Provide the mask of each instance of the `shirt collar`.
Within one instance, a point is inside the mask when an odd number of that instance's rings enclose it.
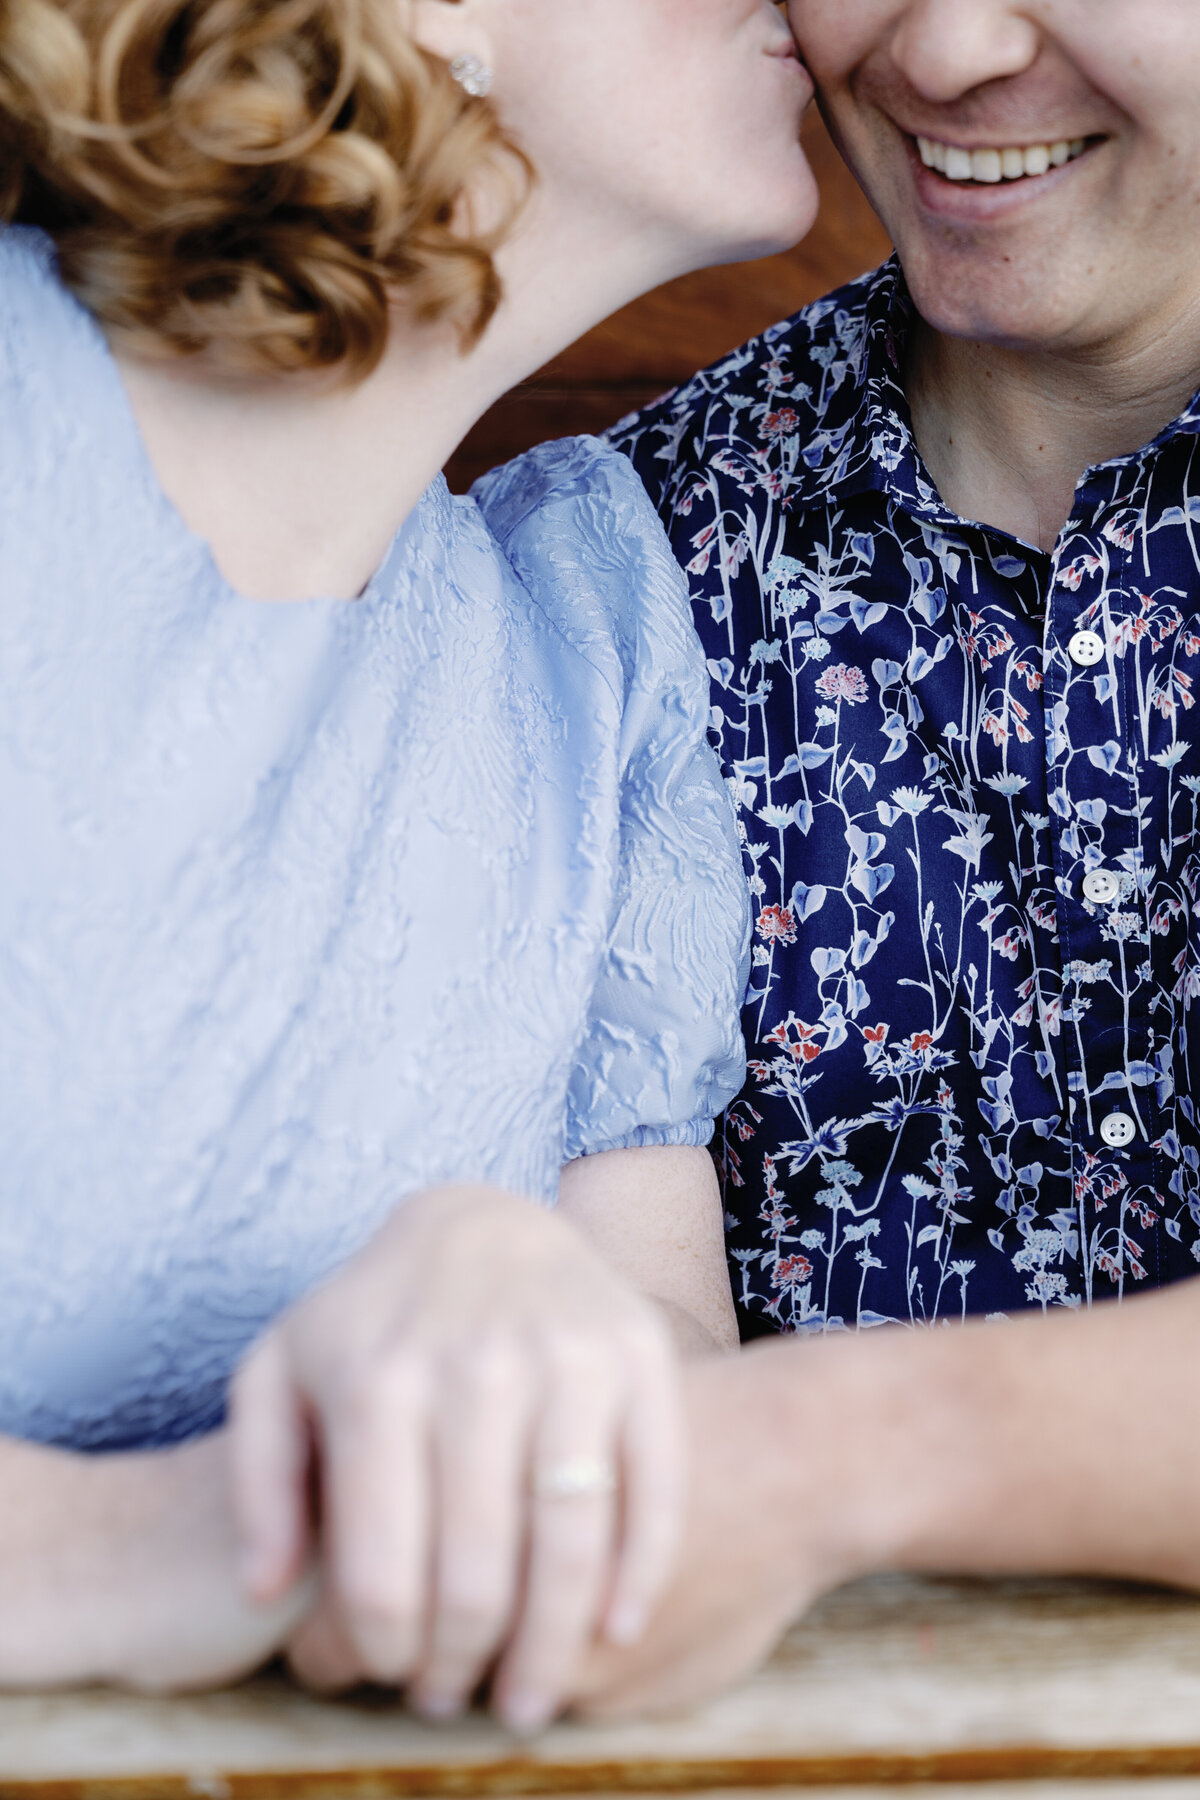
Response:
[[[861,493],[881,492],[936,529],[960,533],[968,524],[944,504],[916,444],[908,401],[902,383],[902,370],[913,305],[897,256],[849,292],[858,296],[858,307],[849,304],[846,292],[818,305],[808,349],[830,383],[830,398],[803,456],[791,494],[792,505]],[[1179,436],[1200,434],[1200,389],[1184,411],[1143,448],[1097,467],[1110,472],[1151,459]]]

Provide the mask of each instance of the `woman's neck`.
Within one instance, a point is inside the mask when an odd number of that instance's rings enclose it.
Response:
[[[217,379],[194,363],[153,363],[115,353],[136,421],[160,485],[190,528],[208,542],[223,577],[244,597],[267,601],[356,596],[363,591],[409,512],[468,431],[494,401],[618,306],[673,273],[631,241],[612,243],[534,202],[535,209],[498,260],[506,298],[479,344],[464,354],[456,334],[446,326],[417,328],[399,318],[378,369],[354,387],[308,377],[246,382]]]

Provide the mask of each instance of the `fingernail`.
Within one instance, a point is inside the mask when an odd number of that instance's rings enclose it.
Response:
[[[636,1603],[625,1603],[614,1608],[605,1624],[605,1635],[609,1642],[618,1646],[628,1646],[634,1644],[644,1635],[648,1622],[648,1617],[645,1607]]]
[[[253,1598],[260,1598],[269,1593],[276,1583],[278,1578],[276,1559],[261,1546],[246,1545],[239,1550],[237,1558],[238,1577],[243,1590]]]
[[[552,1706],[542,1695],[518,1693],[510,1696],[505,1703],[502,1712],[503,1721],[510,1731],[520,1736],[531,1736],[541,1731],[549,1724],[552,1714]]]
[[[413,1705],[420,1715],[431,1722],[438,1723],[446,1721],[459,1715],[464,1710],[464,1702],[459,1694],[451,1693],[421,1692],[413,1697]]]

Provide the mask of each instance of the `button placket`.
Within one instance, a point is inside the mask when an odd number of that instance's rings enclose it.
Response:
[[[1101,555],[1094,548],[1102,540],[1105,508],[1067,534],[1056,552],[1047,629],[1052,633],[1048,663],[1058,661],[1066,752],[1057,751],[1052,778],[1064,800],[1065,822],[1057,837],[1064,969],[1063,1042],[1074,1097],[1072,1135],[1079,1148],[1122,1153],[1123,1165],[1149,1152],[1140,1094],[1124,1089],[1126,1063],[1144,1062],[1147,1053],[1145,1021],[1127,1016],[1122,993],[1136,986],[1133,961],[1140,960],[1140,945],[1126,940],[1127,922],[1121,908],[1140,911],[1135,880],[1119,861],[1136,845],[1126,774],[1128,752],[1123,690],[1124,659],[1110,652],[1124,599],[1123,561],[1105,541]],[[1053,638],[1066,649],[1066,657],[1052,655]]]

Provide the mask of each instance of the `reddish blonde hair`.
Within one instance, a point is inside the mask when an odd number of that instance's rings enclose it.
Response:
[[[421,321],[450,320],[470,342],[483,331],[500,298],[493,255],[527,184],[528,164],[504,137],[487,103],[464,94],[442,62],[421,50],[398,22],[398,0],[0,0],[0,219],[43,227],[56,242],[63,279],[100,321],[144,354],[204,355],[223,368],[250,375],[338,367],[359,378],[377,364],[387,340],[390,304],[400,293]],[[502,227],[482,232],[463,220],[469,184],[488,166],[511,173]]]

